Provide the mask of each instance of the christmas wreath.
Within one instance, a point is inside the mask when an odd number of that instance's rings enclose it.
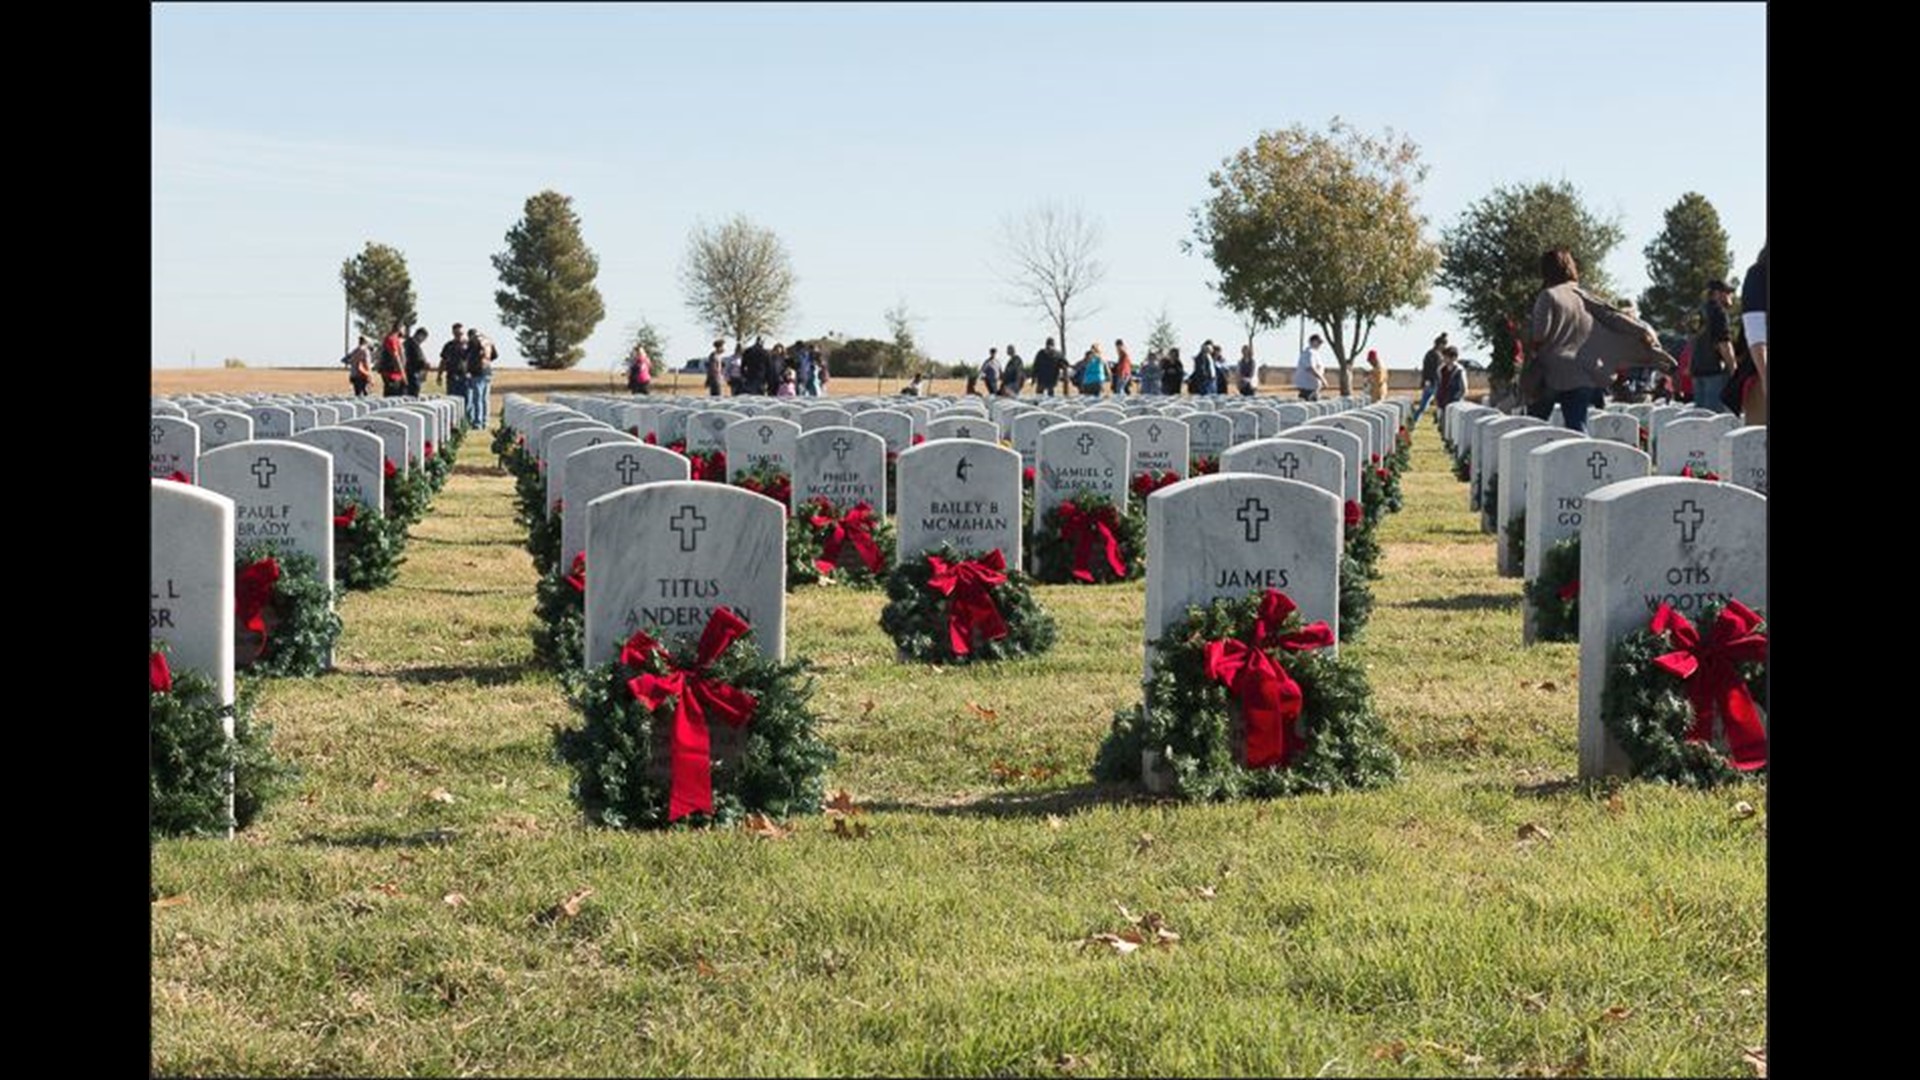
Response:
[[[886,581],[889,601],[880,614],[881,627],[892,637],[903,657],[919,661],[997,660],[1043,653],[1053,645],[1056,633],[1055,620],[1036,603],[1028,578],[1006,566],[1004,555],[997,549],[987,553],[956,553],[949,544],[937,551],[907,560],[893,570]]]
[[[741,472],[732,479],[733,485],[778,501],[791,517],[792,511],[792,491],[790,475],[785,471],[771,464],[762,464]]]
[[[584,659],[584,599],[586,576],[585,554],[577,554],[570,568],[563,570],[556,565],[549,567],[536,582],[536,621],[531,633],[535,658],[565,679],[582,670]]]
[[[729,482],[727,472],[728,468],[726,454],[721,450],[689,452],[685,440],[676,440],[668,444],[668,449],[688,459],[690,468],[689,479],[725,484]]]
[[[1384,513],[1398,513],[1405,505],[1398,473],[1384,464],[1378,455],[1372,455],[1372,466],[1363,476],[1363,497],[1368,498],[1376,520]]]
[[[1074,583],[1093,584],[1135,579],[1144,575],[1144,522],[1141,515],[1120,512],[1107,495],[1081,490],[1047,512],[1038,535],[1031,541],[1036,577],[1041,582],[1057,584]]]
[[[383,587],[392,583],[404,558],[401,554],[404,544],[404,532],[397,537],[387,522],[367,508],[364,503],[354,499],[336,499],[333,522],[335,545],[335,580],[344,589],[369,590]]]
[[[1364,669],[1356,662],[1321,651],[1334,640],[1325,622],[1305,625],[1291,599],[1279,591],[1269,590],[1236,600],[1220,599],[1205,607],[1196,606],[1155,645],[1157,660],[1141,706],[1117,712],[1091,772],[1097,780],[1138,783],[1146,773],[1156,790],[1162,780],[1174,794],[1192,800],[1222,800],[1381,786],[1397,777],[1398,761],[1374,708]]]
[[[1130,482],[1130,489],[1137,506],[1144,508],[1144,500],[1156,491],[1178,482],[1183,478],[1171,470],[1164,470],[1156,472],[1150,470],[1133,476]]]
[[[236,561],[235,596],[235,666],[264,676],[306,676],[321,673],[342,628],[340,616],[329,608],[332,587],[319,575],[316,560],[306,553],[282,552],[260,544],[243,552]]]
[[[1479,506],[1482,527],[1485,532],[1496,532],[1498,525],[1496,521],[1498,502],[1499,477],[1496,473],[1485,477],[1482,486]]]
[[[787,526],[788,588],[825,581],[872,588],[882,583],[896,553],[895,533],[890,521],[874,513],[872,506],[863,500],[843,513],[822,496],[803,504],[798,512],[789,517]]]
[[[404,535],[405,531],[424,517],[431,504],[432,492],[423,472],[417,469],[402,476],[389,460],[386,465],[385,482],[386,517],[389,521],[389,527]]]
[[[230,828],[246,828],[269,802],[288,789],[297,771],[271,754],[272,726],[256,721],[253,714],[254,689],[246,683],[238,687],[232,708],[222,705],[215,683],[201,672],[171,670],[164,643],[150,645],[149,772],[150,840],[165,836],[225,836]],[[230,782],[234,815],[229,820],[227,800]],[[233,734],[228,736],[224,723],[232,716]]]
[[[1524,566],[1526,521],[1526,513],[1523,508],[1506,522],[1504,528],[1504,541],[1508,548],[1508,557],[1514,567]]]
[[[423,466],[430,488],[436,494],[443,489],[453,469],[452,459],[446,454],[437,452],[433,440],[426,440],[424,445],[425,455]]]
[[[802,677],[805,663],[769,661],[752,645],[748,623],[725,607],[716,609],[693,651],[668,648],[641,630],[626,642],[617,661],[596,667],[577,683],[570,697],[586,718],[583,728],[556,730],[558,753],[576,772],[571,793],[590,821],[611,827],[652,828],[680,823],[729,825],[755,813],[779,817],[817,811],[823,801],[824,773],[836,756],[818,735],[819,720],[808,706],[813,684]]]
[[[502,466],[511,469],[508,459],[517,446],[521,444],[521,439],[514,430],[503,424],[495,429],[490,448],[492,453],[501,461]]]
[[[1343,505],[1345,529],[1345,554],[1350,557],[1364,578],[1370,580],[1380,577],[1379,561],[1382,551],[1373,519],[1368,518],[1360,502],[1348,499]]]
[[[555,568],[559,560],[565,509],[563,500],[555,499],[550,513],[542,515],[536,512],[527,523],[528,536],[525,547],[531,557],[537,574],[544,575]]]
[[[1659,605],[1646,628],[1627,635],[1611,647],[1601,702],[1602,723],[1627,754],[1636,777],[1687,786],[1706,787],[1765,773],[1768,763],[1766,708],[1768,633],[1765,617],[1735,599],[1714,599],[1701,606],[1701,630],[1666,603]]]
[[[1366,629],[1375,602],[1368,568],[1364,567],[1350,553],[1343,553],[1341,558],[1338,600],[1340,625],[1343,638],[1350,641],[1359,638]]]
[[[1219,470],[1219,457],[1212,455],[1195,455],[1190,460],[1188,477],[1217,474]]]
[[[1395,447],[1390,458],[1391,466],[1396,473],[1403,473],[1410,468],[1412,440],[1411,431],[1403,424],[1398,427],[1395,440]]]
[[[1684,478],[1698,479],[1717,482],[1723,479],[1718,473],[1708,469],[1696,470],[1691,465],[1682,467],[1679,475]]]
[[[1535,639],[1539,641],[1560,642],[1577,640],[1579,624],[1580,541],[1577,534],[1556,542],[1542,553],[1540,572],[1525,587],[1526,598],[1533,610]]]
[[[1455,478],[1462,482],[1471,482],[1471,462],[1463,455],[1458,455],[1453,458],[1452,471]],[[1453,453],[1451,445],[1448,449]]]

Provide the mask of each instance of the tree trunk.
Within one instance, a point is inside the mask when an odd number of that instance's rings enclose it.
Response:
[[[1352,390],[1352,362],[1350,358],[1339,359],[1338,368],[1339,393],[1343,396],[1348,396]]]

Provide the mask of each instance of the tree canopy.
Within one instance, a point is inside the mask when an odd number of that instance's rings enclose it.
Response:
[[[1377,321],[1429,303],[1429,286],[1440,255],[1423,237],[1415,189],[1427,173],[1414,143],[1389,131],[1375,138],[1334,119],[1324,134],[1300,125],[1264,133],[1207,177],[1213,196],[1194,212],[1194,243],[1205,249],[1221,278],[1215,286],[1225,306],[1239,314],[1250,332],[1302,316],[1316,324],[1340,365],[1342,390],[1350,389],[1348,367],[1363,350]]]
[[[506,250],[491,257],[503,287],[494,294],[503,324],[514,330],[523,354],[534,367],[549,370],[571,368],[585,356],[583,344],[606,314],[602,298],[594,284],[598,269],[597,259],[582,238],[580,220],[569,197],[547,189],[527,199],[523,217],[506,233]]]
[[[1534,298],[1541,288],[1540,259],[1543,252],[1566,247],[1577,261],[1583,287],[1605,295],[1611,289],[1601,263],[1624,236],[1618,223],[1588,209],[1570,182],[1502,186],[1468,207],[1442,237],[1443,255],[1438,283],[1454,293],[1453,307],[1476,338],[1491,350],[1490,377],[1501,381],[1512,377],[1514,367],[1511,326],[1524,326]]]
[[[1103,240],[1103,225],[1078,207],[1050,201],[1037,205],[1021,216],[1003,219],[1001,245],[1005,261],[998,270],[1011,291],[1007,302],[1044,312],[1054,327],[1057,347],[1068,354],[1067,329],[1074,320],[1099,311],[1085,305],[1086,294],[1103,281],[1107,270],[1097,255]]]
[[[348,307],[354,316],[358,332],[377,341],[396,325],[412,326],[417,320],[416,297],[404,255],[395,248],[369,241],[359,254],[346,260],[342,265],[341,278],[346,294]]]
[[[1700,311],[1708,283],[1716,279],[1726,281],[1731,275],[1734,262],[1727,234],[1713,205],[1701,194],[1689,191],[1665,211],[1663,230],[1643,249],[1650,283],[1637,302],[1643,319],[1659,329],[1682,334],[1689,332],[1694,315]]]
[[[733,338],[736,348],[754,336],[777,333],[791,316],[796,278],[784,246],[775,233],[739,215],[715,227],[697,226],[691,231],[680,274],[687,306],[707,329]]]

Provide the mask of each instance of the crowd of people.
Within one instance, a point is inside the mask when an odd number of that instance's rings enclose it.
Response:
[[[776,342],[770,349],[758,335],[745,349],[727,350],[725,339],[715,339],[703,369],[704,384],[709,396],[721,396],[724,390],[734,396],[819,397],[825,395],[831,376],[826,354],[807,341],[797,340],[790,346]],[[628,387],[638,393],[649,392],[630,380]]]
[[[493,367],[499,353],[491,340],[476,329],[453,323],[450,340],[441,347],[437,369],[427,358],[426,347],[430,332],[423,326],[411,330],[397,322],[377,346],[363,333],[355,346],[344,358],[354,396],[369,396],[372,383],[378,378],[383,397],[418,397],[430,371],[444,392],[463,398],[470,426],[486,426]]]
[[[1238,361],[1227,361],[1221,346],[1210,339],[1203,342],[1187,361],[1178,347],[1149,350],[1137,364],[1123,338],[1114,340],[1111,355],[1097,342],[1090,345],[1078,361],[1070,361],[1050,336],[1028,364],[1013,345],[991,349],[986,359],[968,372],[966,393],[1013,397],[1030,391],[1037,396],[1086,395],[1199,396],[1256,395],[1261,371],[1251,344],[1241,345]],[[1294,369],[1291,385],[1301,400],[1317,400],[1328,388],[1323,338],[1316,333],[1308,338]],[[1379,401],[1387,391],[1387,372],[1376,351],[1369,351],[1368,393]]]

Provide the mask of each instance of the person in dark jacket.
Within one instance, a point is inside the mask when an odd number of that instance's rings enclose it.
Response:
[[[1433,347],[1426,352],[1422,359],[1421,378],[1422,396],[1412,412],[1412,423],[1417,424],[1419,418],[1433,400],[1437,392],[1438,376],[1443,359],[1443,350],[1448,347],[1448,335],[1442,332],[1434,341]]]
[[[1163,358],[1160,366],[1161,388],[1164,395],[1178,397],[1181,393],[1186,376],[1178,347],[1169,349]]]
[[[1054,338],[1048,337],[1043,348],[1036,354],[1033,364],[1033,371],[1037,392],[1041,395],[1052,397],[1056,395],[1056,389],[1066,364],[1064,356],[1056,347]]]
[[[1443,430],[1444,411],[1448,406],[1465,398],[1467,391],[1466,373],[1459,363],[1457,347],[1447,346],[1442,351],[1442,363],[1436,374],[1434,405],[1436,427]]]

